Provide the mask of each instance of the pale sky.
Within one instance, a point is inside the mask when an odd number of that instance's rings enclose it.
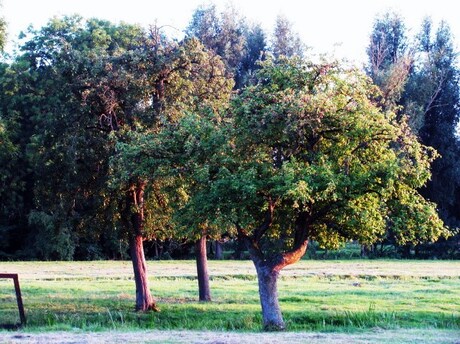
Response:
[[[460,14],[456,0],[446,0],[327,0],[213,0],[79,0],[0,0],[4,4],[0,12],[7,21],[10,41],[7,50],[12,51],[13,43],[21,30],[25,30],[31,23],[36,28],[43,26],[51,17],[78,13],[86,18],[96,17],[116,22],[123,21],[147,26],[156,22],[160,25],[171,25],[179,30],[169,29],[171,34],[178,34],[184,30],[191,18],[194,9],[203,4],[214,3],[221,9],[231,2],[249,21],[261,24],[267,32],[271,32],[277,15],[283,14],[291,21],[306,45],[311,47],[314,54],[327,54],[351,60],[361,64],[366,60],[366,49],[375,16],[388,10],[392,10],[402,15],[411,33],[418,33],[423,17],[431,16],[436,25],[441,20],[447,20],[458,43],[460,39]]]

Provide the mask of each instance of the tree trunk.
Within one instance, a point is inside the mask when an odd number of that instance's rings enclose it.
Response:
[[[257,272],[260,300],[262,309],[263,325],[264,331],[283,331],[286,327],[281,312],[278,299],[277,282],[279,273],[285,266],[293,264],[301,259],[305,253],[308,245],[308,240],[304,239],[291,251],[280,254],[275,254],[271,256],[266,256],[255,246],[250,247],[249,251]]]
[[[259,289],[259,293],[262,310],[263,324],[264,331],[281,331],[285,330],[285,324],[281,312],[278,299],[277,282],[279,272],[262,261],[254,261],[257,273]]]
[[[211,295],[210,291],[208,270],[207,257],[206,239],[206,235],[202,235],[202,237],[196,242],[195,247],[196,260],[197,270],[197,275],[199,291],[199,301],[211,301]]]
[[[136,290],[136,311],[145,311],[150,310],[159,311],[152,296],[149,289],[147,271],[143,243],[144,211],[144,191],[146,184],[144,181],[139,181],[132,184],[128,193],[127,202],[127,209],[130,213],[131,230],[132,230],[129,243],[130,247],[130,251],[133,267]]]
[[[158,241],[156,238],[154,241],[154,254],[156,259],[159,259]]]
[[[243,253],[245,249],[245,245],[239,239],[237,242],[236,240],[236,245],[234,253],[234,259],[238,260],[242,260],[243,258]]]
[[[224,259],[223,258],[223,249],[222,244],[219,240],[215,240],[215,259],[220,260]]]
[[[266,218],[263,224],[254,230],[254,234],[251,236],[236,222],[236,226],[239,241],[244,242],[246,245],[257,272],[260,301],[262,309],[263,327],[265,331],[283,331],[286,327],[282,315],[278,299],[277,282],[279,273],[285,266],[293,264],[300,260],[305,253],[308,245],[308,233],[309,217],[307,213],[302,212],[296,220],[295,227],[294,244],[292,249],[286,252],[270,253],[264,253],[260,247],[260,241],[270,227],[272,222],[275,204],[270,201]]]
[[[136,311],[142,311],[153,310],[158,311],[154,300],[150,292],[147,273],[146,264],[143,246],[143,239],[142,235],[135,235],[130,241],[130,249],[131,257],[133,265],[134,275],[136,290]]]

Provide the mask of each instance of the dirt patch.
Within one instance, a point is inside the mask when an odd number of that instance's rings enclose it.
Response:
[[[376,330],[358,334],[332,333],[290,332],[280,333],[244,333],[200,331],[148,331],[126,332],[57,332],[37,333],[15,332],[0,332],[0,343],[5,344],[84,344],[109,343],[118,344],[143,343],[195,343],[218,344],[274,344],[289,343],[336,344],[354,343],[358,344],[371,343],[429,343],[460,344],[460,331],[448,330]]]

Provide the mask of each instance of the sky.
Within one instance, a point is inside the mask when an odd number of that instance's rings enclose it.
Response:
[[[13,51],[15,41],[21,30],[26,30],[29,25],[39,28],[54,16],[79,14],[86,18],[95,17],[112,21],[116,23],[121,21],[140,24],[146,26],[150,24],[167,25],[170,35],[180,36],[190,20],[193,12],[199,5],[215,3],[220,10],[231,3],[249,22],[260,23],[268,33],[272,31],[276,17],[281,14],[288,18],[306,45],[312,48],[313,54],[325,54],[339,58],[345,58],[359,65],[366,62],[366,48],[369,42],[369,36],[376,16],[387,11],[394,11],[402,16],[411,34],[417,33],[424,17],[431,16],[435,24],[443,20],[449,23],[458,48],[460,37],[460,13],[457,9],[457,2],[452,0],[289,0],[181,0],[31,0],[0,0],[3,4],[0,13],[8,22],[9,42],[6,51]]]

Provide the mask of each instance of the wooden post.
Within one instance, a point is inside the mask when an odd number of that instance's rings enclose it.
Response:
[[[0,273],[0,278],[9,278],[13,279],[14,283],[15,291],[16,295],[17,303],[20,319],[20,326],[22,326],[26,324],[26,319],[22,299],[19,282],[18,275],[19,274],[5,273]]]

